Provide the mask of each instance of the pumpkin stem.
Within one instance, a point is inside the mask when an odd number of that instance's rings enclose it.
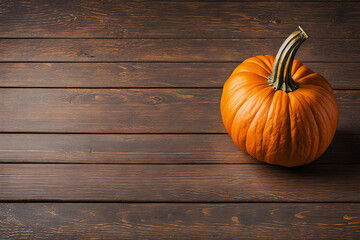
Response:
[[[286,39],[280,48],[276,56],[273,67],[273,71],[271,75],[269,75],[268,80],[269,85],[273,87],[276,90],[282,90],[286,92],[291,92],[298,88],[299,83],[294,81],[292,77],[292,67],[294,58],[296,53],[300,46],[308,37],[302,28],[299,25],[296,30]]]

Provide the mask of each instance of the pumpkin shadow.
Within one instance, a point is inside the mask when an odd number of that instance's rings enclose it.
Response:
[[[334,179],[339,178],[351,180],[360,178],[359,172],[354,170],[359,169],[360,159],[359,160],[360,149],[360,135],[349,131],[338,130],[336,133],[332,142],[326,152],[317,160],[307,165],[303,166],[289,168],[278,166],[274,166],[276,170],[286,174],[300,179],[304,179],[310,176],[314,181],[318,180],[322,181],[325,179]]]
[[[308,166],[314,165],[321,164],[355,164],[360,163],[360,157],[359,159],[360,151],[360,135],[350,131],[342,130],[338,130],[335,135],[333,140],[329,147],[326,151],[319,159],[315,161]]]

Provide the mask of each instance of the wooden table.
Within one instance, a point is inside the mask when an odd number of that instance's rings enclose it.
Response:
[[[360,239],[360,100],[359,62],[360,56],[360,2],[323,2],[210,2],[83,0],[69,1],[3,0],[0,7],[0,201],[0,239],[297,239]],[[263,164],[237,149],[225,131],[220,116],[219,103],[223,84],[237,64],[249,57],[264,54],[275,55],[281,43],[300,23],[310,37],[296,56],[314,70],[326,77],[334,88],[340,111],[340,118],[336,135],[329,149],[317,162],[304,167],[291,169]]]

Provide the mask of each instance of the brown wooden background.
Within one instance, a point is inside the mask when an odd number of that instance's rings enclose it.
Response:
[[[262,239],[360,239],[360,164],[359,160],[360,138],[360,84],[358,71],[360,67],[360,3],[356,1],[277,2],[237,1],[160,1],[70,0],[65,1],[1,0],[0,6],[0,239]],[[219,108],[222,86],[234,67],[248,57],[263,54],[275,54],[285,37],[294,30],[299,23],[310,36],[296,57],[329,80],[334,89],[340,110],[340,119],[336,135],[328,151],[316,162],[305,167],[289,169],[260,163],[237,149],[224,131]]]

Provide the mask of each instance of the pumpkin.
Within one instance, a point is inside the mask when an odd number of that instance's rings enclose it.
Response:
[[[338,120],[338,110],[333,90],[324,77],[314,72],[300,61],[293,58],[300,46],[308,37],[300,26],[284,41],[276,56],[264,55],[248,58],[235,69],[224,85],[221,100],[221,111],[223,122],[228,133],[239,148],[253,157],[266,163],[290,167],[308,164],[321,156],[328,147],[334,137]]]

